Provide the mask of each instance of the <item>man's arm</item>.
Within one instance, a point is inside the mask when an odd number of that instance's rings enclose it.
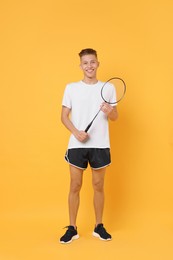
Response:
[[[84,131],[80,131],[76,128],[75,127],[71,121],[69,117],[71,109],[68,108],[64,106],[62,106],[61,116],[61,120],[65,127],[74,135],[77,140],[81,142],[85,142],[88,138],[89,137],[87,133]]]

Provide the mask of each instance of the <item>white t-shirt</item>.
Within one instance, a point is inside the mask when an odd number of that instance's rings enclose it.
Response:
[[[70,109],[71,109],[71,113],[70,118],[74,126],[79,130],[85,130],[88,125],[92,120],[100,108],[100,105],[104,102],[101,96],[101,89],[104,83],[99,81],[95,84],[87,84],[82,81],[78,81],[80,82],[71,83],[66,86],[63,98],[62,105]],[[89,137],[86,142],[81,142],[76,139],[73,134],[71,134],[68,145],[68,149],[73,148],[110,148],[108,121],[107,117],[101,110],[88,131]],[[111,85],[105,88],[109,91],[107,91],[107,95],[106,100],[115,101],[115,88]]]

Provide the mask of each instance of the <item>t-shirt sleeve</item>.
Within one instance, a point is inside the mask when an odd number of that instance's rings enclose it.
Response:
[[[69,85],[67,85],[65,89],[62,101],[62,106],[63,106],[67,107],[71,109],[71,105],[70,90]]]

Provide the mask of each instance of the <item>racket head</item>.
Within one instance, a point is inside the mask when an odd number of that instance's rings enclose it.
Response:
[[[126,92],[126,85],[123,79],[119,77],[113,77],[111,78],[105,82],[101,89],[101,96],[104,101],[105,102],[111,104],[116,104],[123,99],[124,96]]]

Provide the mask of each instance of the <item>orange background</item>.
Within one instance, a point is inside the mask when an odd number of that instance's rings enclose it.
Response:
[[[110,0],[98,2],[78,0],[50,1],[16,1],[8,0],[1,2],[0,17],[1,52],[0,103],[1,124],[0,131],[0,151],[1,197],[0,220],[1,229],[0,248],[0,256],[1,260],[36,259],[95,259],[157,259],[172,260],[173,210],[173,193],[172,188],[173,174],[173,78],[172,73],[173,47],[172,24],[173,3],[169,0],[116,1]],[[78,51],[88,47],[96,49],[100,60],[99,79],[105,80],[113,76],[121,76],[127,83],[127,95],[118,107],[119,113],[118,121],[110,124],[112,155],[112,164],[108,169],[105,186],[106,196],[104,222],[113,237],[112,243],[104,243],[90,236],[94,226],[94,217],[92,201],[91,173],[89,168],[85,173],[83,188],[81,192],[81,205],[78,217],[78,227],[81,239],[66,247],[59,244],[58,239],[64,233],[63,226],[68,225],[67,197],[69,185],[68,165],[64,162],[64,155],[70,133],[60,123],[61,101],[66,83],[81,79],[82,75],[79,66]]]

